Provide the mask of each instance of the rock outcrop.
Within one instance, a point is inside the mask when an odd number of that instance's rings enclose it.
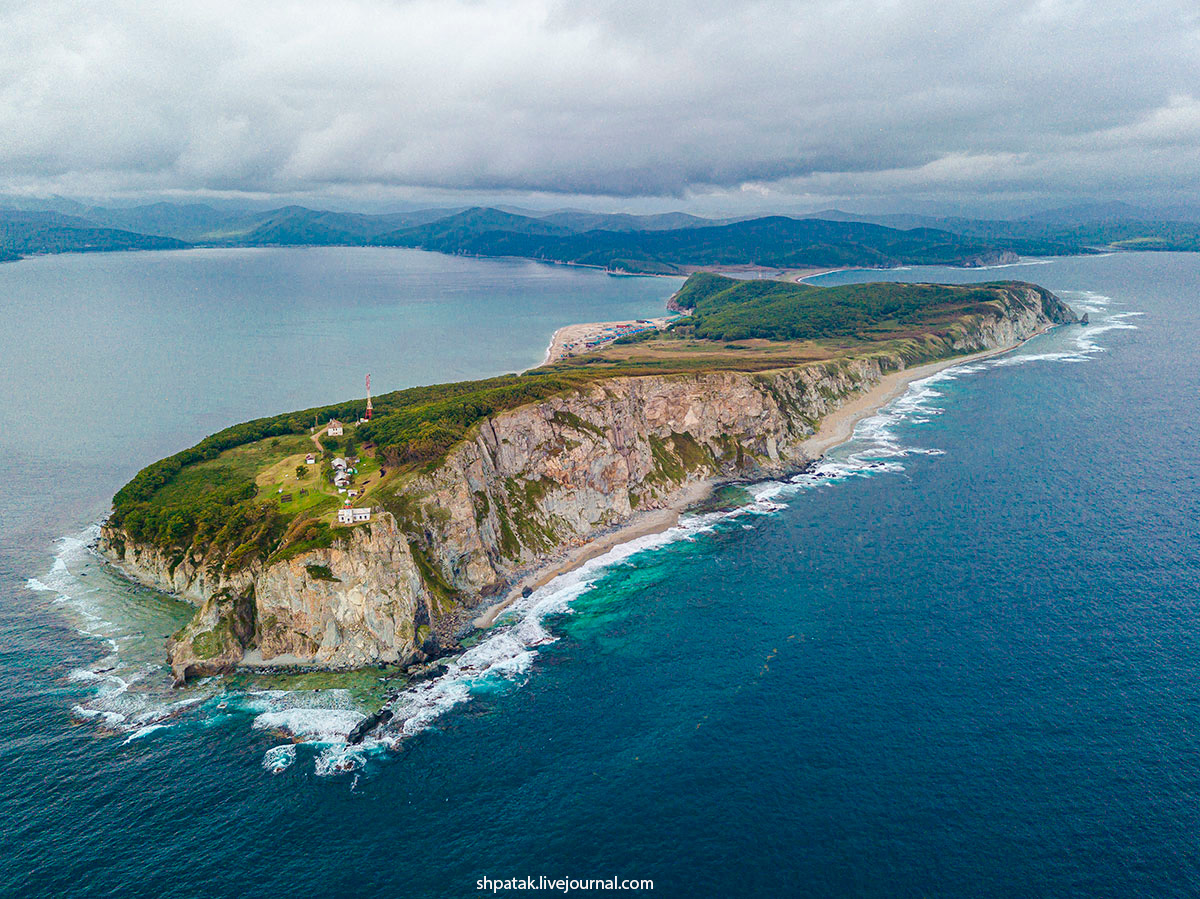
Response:
[[[961,267],[974,268],[999,265],[1006,265],[1019,262],[1020,258],[1018,254],[1010,250],[989,250],[965,258],[957,264]]]
[[[116,527],[102,529],[101,548],[136,579],[199,604],[197,617],[170,642],[170,659],[178,680],[249,664],[306,664],[337,667],[420,660],[436,653],[456,612],[502,592],[526,571],[645,510],[668,507],[700,480],[772,477],[799,470],[810,461],[803,448],[822,417],[906,363],[902,353],[879,354],[756,373],[729,371],[609,378],[580,391],[523,406],[485,420],[433,470],[414,474],[377,500],[383,507],[368,524],[339,528],[334,545],[281,560],[256,562],[231,572],[219,557],[171,557],[157,548],[135,545]],[[913,346],[913,358],[927,359],[1014,345],[1048,325],[1076,320],[1074,314],[1051,293],[1025,284],[1008,288],[1004,313],[977,316]]]

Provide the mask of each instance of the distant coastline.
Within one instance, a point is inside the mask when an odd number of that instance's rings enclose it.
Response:
[[[853,266],[882,268],[914,264],[979,266],[1021,255],[1042,256],[1092,252],[1087,246],[1064,237],[1053,239],[1032,235],[972,233],[947,227],[901,228],[840,214],[832,218],[774,215],[729,219],[703,219],[689,215],[650,216],[562,213],[518,214],[495,208],[433,209],[387,214],[354,214],[292,206],[265,211],[223,211],[201,205],[154,204],[135,208],[71,207],[72,212],[0,208],[0,252],[20,256],[50,253],[206,247],[374,246],[419,249],[455,255],[517,258],[590,267],[616,274],[685,276],[695,270],[772,272],[771,277],[820,268]]]

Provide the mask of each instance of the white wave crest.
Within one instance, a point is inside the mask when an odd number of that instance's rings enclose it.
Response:
[[[166,729],[171,726],[167,724],[152,724],[140,728],[134,731],[125,739],[124,743],[127,744],[147,736],[154,732]]]
[[[367,755],[374,747],[368,744],[352,745],[343,743],[329,746],[320,753],[314,762],[314,773],[321,777],[344,773],[350,773],[360,769],[365,766]]]
[[[681,540],[694,540],[698,534],[710,531],[721,521],[735,516],[768,514],[783,507],[771,500],[776,491],[789,486],[780,482],[764,482],[748,487],[755,501],[736,510],[687,516],[677,525],[661,533],[645,535],[618,545],[512,603],[486,638],[450,662],[440,676],[405,689],[390,706],[394,716],[375,740],[363,741],[364,752],[379,744],[394,749],[404,740],[427,729],[433,722],[451,709],[470,700],[475,693],[521,683],[536,659],[538,648],[558,640],[546,627],[547,617],[570,612],[572,603],[589,590],[606,571],[638,554]],[[330,774],[351,769],[356,756],[344,757],[331,752],[323,769]]]
[[[316,742],[331,742],[344,741],[350,733],[365,717],[360,711],[342,709],[292,707],[278,711],[264,712],[253,720],[254,729],[281,731],[295,737]]]
[[[272,774],[279,774],[291,766],[295,762],[297,751],[295,744],[284,744],[273,748],[264,753],[263,767]]]

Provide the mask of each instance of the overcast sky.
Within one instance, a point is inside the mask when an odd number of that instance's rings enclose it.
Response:
[[[1002,202],[1101,197],[1167,202],[1200,200],[1200,3],[1163,0],[872,0],[745,3],[703,0],[420,0],[89,2],[0,0],[0,191],[88,195],[267,195],[350,205],[495,199],[540,205],[721,210]]]

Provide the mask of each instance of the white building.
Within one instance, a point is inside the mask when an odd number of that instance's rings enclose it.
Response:
[[[309,465],[315,464],[315,455],[312,453],[308,453],[305,459],[305,463]]]
[[[344,458],[338,457],[332,461],[331,465],[334,469],[343,470],[347,468],[348,464]]]
[[[359,523],[369,521],[371,517],[372,508],[359,508],[343,507],[338,510],[338,522],[345,524]]]
[[[335,419],[331,419],[328,424],[326,430],[327,435],[331,437],[343,436],[343,424],[339,421]]]

